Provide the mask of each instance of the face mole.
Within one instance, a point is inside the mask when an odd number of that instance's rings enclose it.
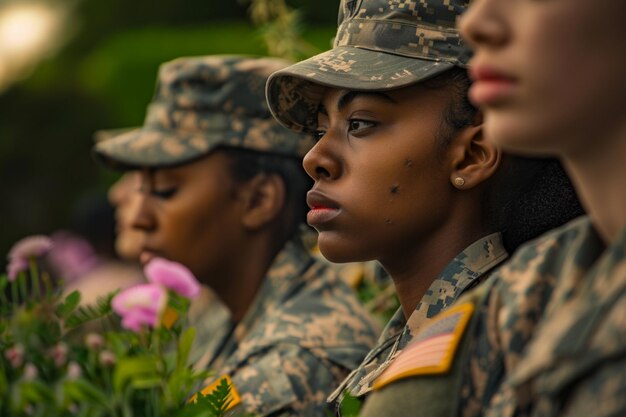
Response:
[[[391,194],[398,194],[399,192],[399,185],[395,184],[393,184],[392,186],[391,184],[390,190]]]
[[[385,221],[386,224],[388,225],[392,224],[392,220],[388,218],[386,218]]]
[[[405,167],[410,168],[413,166],[413,162],[412,160],[407,158],[406,160],[405,158],[404,165]]]

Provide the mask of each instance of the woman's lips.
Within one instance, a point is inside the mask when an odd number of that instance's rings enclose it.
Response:
[[[307,203],[311,210],[307,214],[307,223],[313,227],[320,226],[332,220],[340,214],[341,210],[338,204],[318,191],[309,191],[307,194]]]
[[[340,214],[340,210],[326,207],[316,207],[307,212],[307,223],[312,226],[319,226],[332,220]]]
[[[140,263],[145,266],[149,261],[158,256],[153,251],[147,250],[143,250],[140,255]]]
[[[474,81],[469,91],[469,96],[472,102],[478,106],[485,106],[494,105],[501,102],[509,96],[514,88],[516,82],[514,78],[492,68],[478,65],[470,68],[470,76]]]

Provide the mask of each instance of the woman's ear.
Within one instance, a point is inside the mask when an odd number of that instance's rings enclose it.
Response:
[[[483,183],[493,176],[499,167],[501,160],[501,151],[494,143],[486,139],[483,134],[482,113],[478,112],[475,119],[475,123],[458,131],[450,144],[449,149],[452,166],[450,180],[453,186],[461,190],[473,188]]]
[[[248,230],[257,230],[272,222],[281,212],[286,203],[286,191],[284,182],[279,175],[262,173],[257,175],[253,178],[240,186],[239,197],[242,204],[242,208],[241,221],[244,228]]]

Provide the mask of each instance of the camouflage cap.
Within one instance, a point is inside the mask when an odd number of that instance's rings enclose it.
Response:
[[[297,132],[312,132],[316,128],[318,106],[324,87],[340,88],[354,90],[387,90],[402,87],[425,80],[455,66],[466,67],[471,52],[463,43],[455,27],[457,19],[468,6],[469,0],[341,0],[339,15],[339,25],[333,49],[315,56],[272,74],[268,81],[266,92],[272,114],[284,125]]]
[[[95,156],[108,165],[117,168],[158,167],[180,165],[205,155],[219,146],[236,147],[297,157],[303,156],[313,144],[312,138],[286,129],[273,119],[267,106],[264,91],[266,80],[271,73],[287,66],[289,62],[272,58],[258,58],[238,56],[207,56],[199,57],[181,58],[162,64],[160,68],[154,98],[148,107],[144,125],[138,129],[97,132],[96,138],[110,137],[104,140],[97,140],[94,149]]]

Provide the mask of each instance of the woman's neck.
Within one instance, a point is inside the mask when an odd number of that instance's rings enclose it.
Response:
[[[449,263],[460,253],[475,241],[487,235],[489,233],[481,227],[468,228],[469,222],[464,221],[459,224],[449,223],[447,227],[438,230],[436,235],[422,241],[412,248],[407,248],[407,251],[391,259],[380,260],[381,264],[393,279],[396,290],[405,318],[409,318],[430,286]]]
[[[255,239],[249,238],[245,244],[238,247],[238,254],[232,256],[223,270],[217,273],[206,282],[215,292],[223,303],[230,311],[232,319],[236,322],[241,321],[252,304],[279,249],[275,249],[275,242],[269,242],[264,238]]]
[[[609,244],[618,238],[619,234],[626,226],[626,125],[623,133],[610,140],[604,140],[594,143],[590,143],[585,150],[573,155],[567,155],[563,158],[563,162],[569,174],[583,204],[589,214],[596,229],[605,242]]]

